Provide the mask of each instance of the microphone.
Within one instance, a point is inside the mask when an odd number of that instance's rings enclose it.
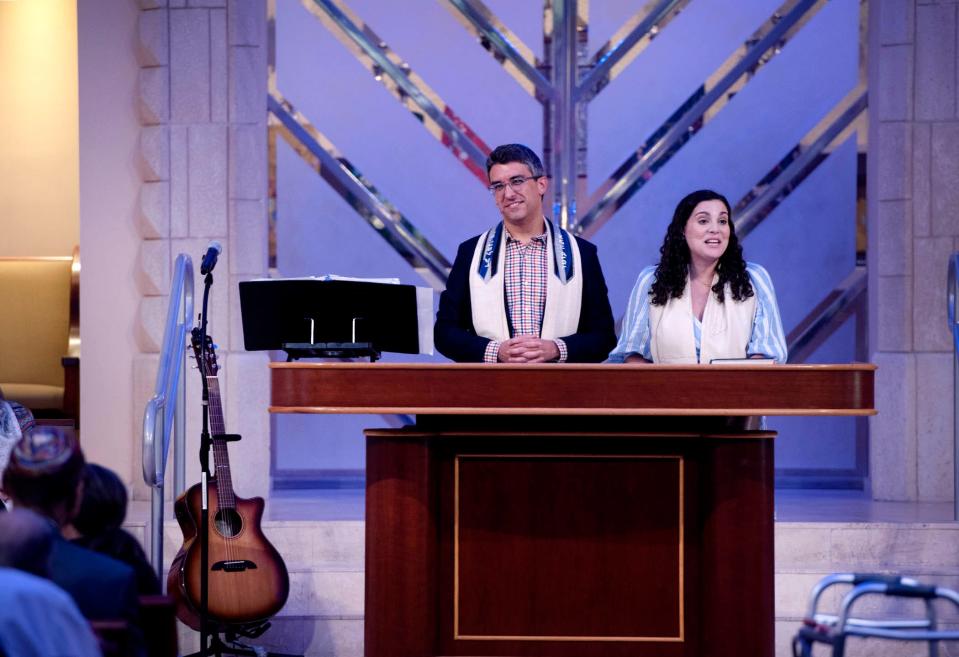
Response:
[[[200,269],[200,274],[205,275],[212,272],[217,262],[217,258],[222,251],[222,245],[217,241],[211,241],[205,254],[203,257]]]

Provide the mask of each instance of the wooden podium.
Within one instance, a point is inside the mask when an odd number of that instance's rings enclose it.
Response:
[[[414,428],[367,431],[365,654],[369,657],[495,656],[773,656],[773,432],[746,430],[745,415],[873,415],[874,365],[753,366],[325,364],[273,363],[271,412],[417,414]]]

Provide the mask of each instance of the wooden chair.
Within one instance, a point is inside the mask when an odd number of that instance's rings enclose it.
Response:
[[[103,657],[133,657],[135,652],[132,646],[129,624],[124,620],[95,620],[90,622],[91,627],[99,643]]]
[[[130,627],[126,620],[93,620],[90,624],[99,642],[104,657],[136,657],[136,646],[146,646],[146,657],[178,657],[178,643],[174,602],[171,597],[163,595],[139,596],[139,629]]]
[[[3,310],[0,314],[0,390],[7,399],[17,401],[31,409],[37,418],[52,417],[71,418],[79,429],[79,364],[80,348],[79,325],[79,249],[74,249],[73,257],[0,257],[0,299],[3,303]]]
[[[150,596],[140,596],[140,616],[148,657],[177,657],[178,652],[177,632],[174,599],[165,595],[152,595]]]

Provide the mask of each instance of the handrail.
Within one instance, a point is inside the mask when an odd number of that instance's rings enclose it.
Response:
[[[151,487],[151,562],[162,582],[163,560],[162,556],[164,485],[171,430],[174,429],[174,491],[177,496],[185,490],[185,370],[187,333],[192,323],[194,300],[194,281],[192,260],[189,255],[180,253],[176,258],[154,396],[148,401],[144,412],[142,460],[144,482]]]
[[[947,280],[947,305],[949,326],[953,337],[954,355],[954,493],[954,519],[959,521],[959,418],[959,377],[959,316],[957,316],[957,290],[959,290],[959,253],[955,253],[950,257]]]

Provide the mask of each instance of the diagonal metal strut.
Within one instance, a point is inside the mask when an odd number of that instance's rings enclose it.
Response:
[[[458,20],[507,71],[527,92],[541,100],[551,99],[555,92],[549,81],[539,69],[540,63],[536,61],[530,49],[500,21],[490,11],[480,0],[445,0],[447,6]]]
[[[856,120],[865,112],[868,101],[866,90],[857,88],[842,101],[837,108],[839,116],[833,121],[825,125],[818,125],[797,144],[757,186],[761,191],[757,193],[751,192],[737,203],[733,213],[736,233],[740,241],[748,235],[784,201],[786,197],[814,171],[829,154],[830,149]]]
[[[302,0],[304,6],[324,23],[357,57],[372,74],[385,85],[388,90],[442,143],[486,186],[485,163],[489,148],[437,94],[403,62],[371,28],[352,15],[339,0]]]
[[[644,144],[612,174],[607,182],[599,188],[591,206],[574,225],[574,231],[587,237],[592,235],[622,207],[675,153],[687,140],[709,122],[712,117],[728,103],[732,92],[743,86],[750,77],[780,51],[785,43],[825,4],[825,0],[787,0],[759,30],[717,70],[713,80],[708,81]]]
[[[588,73],[584,75],[575,90],[575,102],[588,103],[648,46],[651,41],[689,4],[690,0],[658,0],[649,7],[639,11],[605,44],[595,54],[590,64]]]
[[[852,313],[860,309],[865,300],[867,274],[865,266],[857,266],[836,288],[827,294],[787,336],[787,341],[790,363],[801,363],[806,361],[843,323]]]
[[[268,110],[280,125],[282,134],[287,141],[359,215],[363,217],[416,271],[436,289],[444,289],[451,264],[404,215],[380,194],[378,190],[315,129],[275,90],[268,98]]]

